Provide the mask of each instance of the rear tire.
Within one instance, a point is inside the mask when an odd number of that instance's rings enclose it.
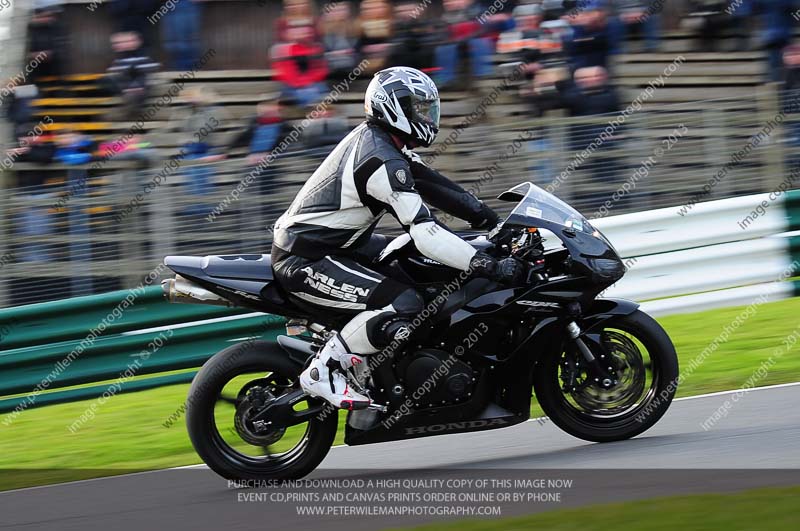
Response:
[[[676,391],[678,375],[678,360],[673,344],[664,330],[652,317],[638,310],[632,314],[613,318],[602,324],[602,329],[622,330],[639,341],[647,350],[653,375],[651,384],[641,402],[628,410],[614,415],[592,414],[580,411],[568,401],[566,392],[562,387],[562,382],[559,371],[563,353],[548,356],[536,366],[533,378],[535,394],[546,415],[561,429],[578,438],[594,442],[608,442],[628,439],[640,434],[650,428],[665,414],[671,403]]]
[[[338,426],[338,412],[309,418],[306,435],[297,448],[283,454],[263,460],[254,459],[238,452],[224,441],[216,425],[214,410],[221,392],[226,383],[238,375],[253,372],[271,373],[275,376],[295,383],[303,368],[272,344],[261,340],[234,345],[218,353],[206,362],[192,382],[187,403],[186,423],[190,439],[197,453],[210,468],[223,477],[235,480],[279,480],[300,478],[312,472],[325,457],[333,444]]]

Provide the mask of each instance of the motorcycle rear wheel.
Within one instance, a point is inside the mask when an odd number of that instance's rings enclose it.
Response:
[[[311,415],[302,433],[302,425],[288,428],[298,444],[287,443],[292,449],[273,453],[271,448],[280,447],[288,429],[279,427],[264,435],[248,432],[241,415],[249,404],[243,403],[255,387],[284,391],[295,388],[302,368],[283,354],[263,346],[262,341],[239,343],[219,352],[206,362],[193,380],[187,401],[186,422],[190,439],[197,453],[210,468],[223,477],[234,480],[281,480],[298,479],[312,472],[326,456],[333,443],[338,426],[338,411],[328,407],[325,414]],[[251,379],[245,386],[235,385],[232,397],[224,398],[224,393],[237,378],[241,381]],[[218,404],[226,401],[234,405],[220,415]],[[244,441],[233,445],[231,435],[238,436]],[[251,455],[242,448],[255,448],[258,455]],[[221,429],[221,423],[228,419],[232,427]],[[308,398],[308,406],[318,406],[317,400]],[[259,440],[263,441],[263,449],[258,452]],[[256,375],[252,380],[248,375]],[[263,399],[265,391],[260,391]]]

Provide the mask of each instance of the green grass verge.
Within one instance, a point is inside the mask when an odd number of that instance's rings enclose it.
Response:
[[[95,417],[73,434],[67,428],[85,412],[91,400],[26,410],[8,426],[2,424],[0,414],[0,490],[125,472],[197,464],[199,459],[191,447],[182,417],[169,429],[162,424],[180,407],[187,394],[188,385],[177,385],[115,396],[97,409]],[[800,297],[763,305],[750,317],[695,370],[689,374],[678,391],[679,397],[741,387],[761,364],[772,356],[785,338],[800,329]],[[741,312],[741,307],[686,315],[670,316],[659,320],[674,340],[683,368],[687,367]],[[758,386],[800,381],[800,357],[793,351],[779,357],[764,378],[754,383]],[[537,404],[531,410],[534,416],[542,415]],[[344,433],[341,429],[336,443],[341,442]]]
[[[620,529],[634,529],[638,531],[672,531],[676,529],[700,530],[752,531],[781,531],[797,527],[797,499],[800,494],[800,487],[757,489],[734,494],[710,494],[657,498],[646,500],[587,507],[571,510],[558,510],[529,516],[488,520],[465,520],[452,523],[415,527],[414,531],[541,531],[616,531]]]

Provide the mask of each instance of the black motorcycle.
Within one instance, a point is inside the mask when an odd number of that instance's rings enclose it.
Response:
[[[609,241],[572,207],[529,182],[503,193],[498,199],[519,202],[503,224],[504,242],[491,235],[475,234],[463,236],[474,246],[499,258],[513,256],[527,264],[527,281],[515,288],[457,271],[419,254],[407,236],[395,238],[369,267],[418,288],[429,304],[410,326],[410,338],[371,356],[348,375],[350,383],[373,399],[369,409],[346,412],[345,444],[355,445],[508,427],[529,420],[532,392],[551,421],[575,437],[598,443],[632,438],[654,425],[667,410],[677,389],[678,361],[672,342],[660,325],[630,301],[597,297],[625,274],[625,266]],[[352,316],[320,313],[283,291],[274,280],[269,255],[166,257],[165,262],[177,275],[163,283],[169,301],[237,306],[287,318],[287,334],[272,342],[249,338],[210,357],[194,379],[187,402],[186,425],[195,450],[210,468],[228,479],[290,479],[305,476],[317,467],[333,444],[343,412],[303,392],[297,378],[330,334]]]

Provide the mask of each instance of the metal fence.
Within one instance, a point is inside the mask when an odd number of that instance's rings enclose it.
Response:
[[[797,176],[792,170],[800,139],[792,95],[778,93],[766,86],[755,99],[723,100],[647,108],[627,113],[571,119],[557,114],[534,119],[522,114],[484,119],[459,129],[457,120],[441,131],[437,144],[418,153],[426,160],[505,215],[510,207],[493,199],[502,191],[519,182],[529,180],[546,187],[581,210],[589,219],[682,204],[688,212],[696,202],[770,191]],[[91,170],[90,165],[63,167],[63,178],[43,186],[4,189],[0,222],[0,307],[89,294],[135,286],[169,254],[268,253],[272,238],[271,227],[330,149],[289,150],[260,172],[243,159],[204,164],[185,159],[149,160],[147,170],[138,162],[119,162]],[[12,169],[19,175],[42,168],[17,162]],[[386,218],[379,230],[397,230],[397,224]],[[465,226],[445,215],[442,219],[457,230]]]

